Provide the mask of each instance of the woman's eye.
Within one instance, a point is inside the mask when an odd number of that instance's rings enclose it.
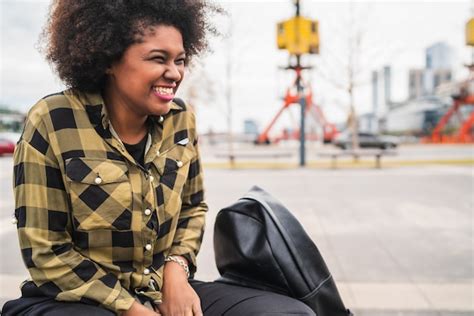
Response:
[[[157,57],[153,57],[152,60],[154,60],[154,61],[162,63],[165,62],[165,58],[161,56],[155,56]]]
[[[183,59],[179,59],[174,62],[178,65],[182,65],[185,64],[185,58],[181,58]]]

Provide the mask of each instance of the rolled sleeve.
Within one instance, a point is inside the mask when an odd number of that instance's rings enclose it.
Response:
[[[205,201],[202,169],[198,143],[197,139],[194,141],[195,155],[191,161],[187,179],[182,191],[182,206],[178,220],[177,228],[174,236],[173,243],[169,253],[172,255],[179,255],[184,257],[188,260],[190,271],[190,277],[193,278],[197,268],[196,257],[200,249],[204,235],[205,223],[205,215],[208,209],[208,205]]]

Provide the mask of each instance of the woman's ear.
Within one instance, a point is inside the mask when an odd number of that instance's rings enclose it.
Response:
[[[109,76],[113,75],[114,73],[114,68],[115,62],[111,61],[113,62],[110,62],[105,71],[105,74]]]

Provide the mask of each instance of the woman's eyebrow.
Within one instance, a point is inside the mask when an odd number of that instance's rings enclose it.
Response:
[[[169,52],[165,50],[161,49],[153,49],[149,51],[149,54],[154,53],[161,53],[165,55],[169,55]],[[185,55],[185,51],[182,51],[177,54],[178,56],[183,55]]]

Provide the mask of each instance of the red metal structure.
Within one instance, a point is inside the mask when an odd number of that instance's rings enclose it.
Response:
[[[439,121],[437,125],[434,129],[430,137],[424,139],[425,142],[438,143],[474,143],[474,18],[471,18],[466,25],[466,45],[471,46],[473,59],[471,64],[467,66],[470,72],[468,80],[464,82],[459,94],[454,96],[452,105]],[[461,113],[460,109],[464,106],[473,106],[467,118],[463,120],[456,134],[452,135],[447,135],[443,134],[443,130],[447,125],[451,117],[455,114],[459,117],[461,117]]]
[[[424,139],[425,142],[432,143],[470,143],[474,142],[474,107],[473,108],[467,118],[461,118],[461,107],[466,106],[474,106],[474,95],[470,88],[474,80],[474,66],[469,66],[471,74],[469,79],[465,82],[458,95],[453,96],[453,101],[452,105],[446,113],[441,118],[432,132],[431,136]],[[463,119],[456,133],[449,135],[443,134],[443,130],[447,125],[449,121],[456,114],[458,117]]]
[[[444,115],[440,120],[437,125],[434,129],[431,136],[427,140],[428,142],[437,143],[469,143],[474,142],[474,136],[473,132],[474,122],[474,111],[472,111],[467,119],[463,121],[461,125],[456,134],[452,135],[445,135],[442,133],[444,128],[447,124],[451,117],[460,110],[461,106],[468,105],[474,105],[474,95],[469,95],[459,98],[455,98],[451,107]]]
[[[285,95],[282,106],[264,130],[258,137],[256,141],[257,144],[263,144],[276,143],[284,139],[299,139],[300,135],[299,129],[297,129],[293,132],[289,133],[285,130],[280,136],[270,139],[269,134],[271,130],[283,112],[291,106],[296,105],[300,106],[299,102],[301,98],[298,94],[292,92],[296,86],[296,79],[291,88],[288,88]],[[331,142],[334,137],[339,133],[335,125],[327,121],[321,107],[313,102],[312,92],[309,86],[304,84],[305,90],[305,115],[311,114],[315,120],[323,129],[323,138],[324,142]],[[296,68],[297,76],[301,78],[301,68]],[[309,135],[309,139],[316,140],[316,137]]]

